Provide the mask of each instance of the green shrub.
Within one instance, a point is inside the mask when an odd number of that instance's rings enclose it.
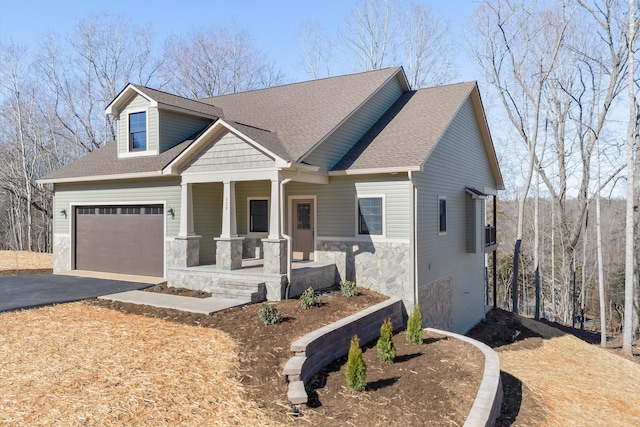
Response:
[[[265,325],[276,324],[282,322],[283,318],[276,304],[265,303],[262,304],[262,305],[258,313],[259,318],[262,320]]]
[[[363,391],[366,387],[366,366],[362,355],[362,351],[359,346],[359,339],[357,335],[354,335],[351,340],[346,369],[346,377],[347,387],[350,391],[359,392]]]
[[[300,302],[302,309],[307,309],[313,306],[320,306],[321,302],[320,298],[316,295],[314,289],[310,287],[304,291],[300,297]]]
[[[382,324],[380,331],[380,336],[376,344],[378,356],[379,360],[390,364],[394,362],[396,351],[392,338],[393,338],[393,326],[390,318],[387,318]]]
[[[163,290],[163,285],[161,284],[156,284],[153,288],[153,289],[155,292],[159,292]]]
[[[418,344],[422,344],[423,340],[421,319],[421,315],[420,310],[418,305],[415,305],[409,317],[407,325],[407,341],[411,343]]]
[[[342,295],[346,297],[350,297],[355,296],[359,293],[357,293],[356,283],[352,281],[347,281],[345,280],[340,282],[340,290]]]

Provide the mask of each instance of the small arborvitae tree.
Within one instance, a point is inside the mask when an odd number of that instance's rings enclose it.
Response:
[[[376,345],[378,354],[378,358],[383,362],[389,363],[393,363],[396,355],[396,350],[392,339],[393,337],[393,326],[390,318],[387,318],[382,324],[380,331],[380,336],[378,340]]]
[[[407,328],[407,341],[411,343],[418,344],[422,344],[423,340],[421,319],[421,315],[420,310],[418,305],[415,305],[408,319]]]
[[[351,391],[360,392],[364,390],[366,386],[366,366],[362,355],[362,351],[359,345],[359,339],[357,335],[354,335],[351,340],[346,369],[346,376],[347,388]]]

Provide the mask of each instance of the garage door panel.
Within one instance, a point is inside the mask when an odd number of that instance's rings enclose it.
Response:
[[[161,209],[149,210],[149,215],[145,211],[145,206],[137,207],[139,213],[127,214],[122,212],[131,211],[130,207],[117,207],[117,214],[100,214],[100,209],[95,209],[95,213],[87,214],[76,210],[76,269],[156,276],[163,276],[164,256],[164,216],[160,205],[147,206]]]

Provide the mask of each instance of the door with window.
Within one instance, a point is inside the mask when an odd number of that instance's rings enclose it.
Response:
[[[315,230],[314,203],[314,199],[294,199],[292,205],[293,216],[292,220],[293,260],[314,260],[314,240]]]

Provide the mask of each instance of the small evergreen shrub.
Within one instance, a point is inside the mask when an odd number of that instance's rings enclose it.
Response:
[[[320,306],[321,302],[320,298],[316,295],[314,289],[310,287],[304,291],[300,297],[300,302],[302,309],[307,309],[313,306]]]
[[[258,315],[265,325],[276,324],[282,322],[283,318],[276,304],[263,303],[261,307],[258,312]]]
[[[153,288],[153,289],[155,292],[159,292],[163,290],[163,285],[161,284],[156,284]]]
[[[380,329],[380,336],[378,340],[376,345],[377,349],[378,357],[380,361],[392,364],[394,361],[396,354],[396,350],[392,339],[393,337],[393,327],[390,317],[384,320]]]
[[[340,290],[342,295],[346,297],[350,297],[358,295],[357,294],[357,292],[356,283],[352,281],[347,281],[345,280],[340,282]]]
[[[420,310],[418,305],[415,305],[408,319],[407,326],[407,333],[406,337],[408,342],[416,344],[422,344],[423,340],[421,319],[421,315]]]
[[[366,387],[366,366],[362,354],[362,350],[359,346],[359,339],[357,335],[354,335],[351,340],[346,369],[346,377],[347,387],[350,391],[359,392],[363,391]]]

